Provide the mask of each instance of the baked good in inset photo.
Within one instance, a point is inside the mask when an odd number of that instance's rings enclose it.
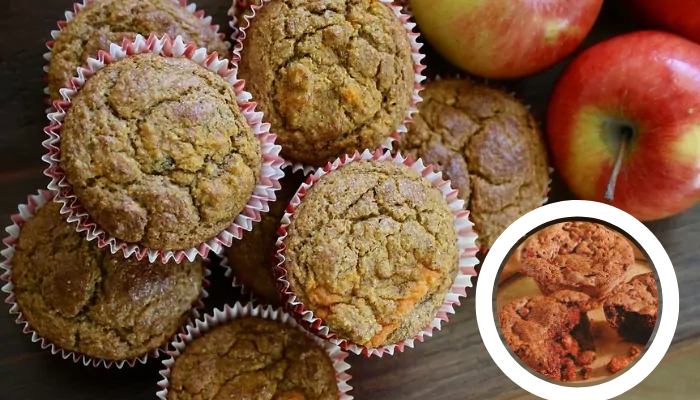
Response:
[[[86,65],[87,57],[97,57],[97,50],[108,51],[110,42],[115,42],[120,45],[124,38],[133,39],[137,33],[146,37],[155,32],[159,37],[165,34],[175,37],[180,34],[186,42],[192,41],[210,51],[217,51],[222,58],[228,54],[228,46],[209,23],[173,0],[99,0],[88,5],[77,13],[63,28],[52,47],[49,68],[49,91],[52,100],[59,99],[59,89],[67,87],[69,78],[77,76],[77,68]]]
[[[241,239],[232,243],[231,247],[226,249],[225,254],[227,258],[226,267],[230,268],[237,285],[241,284],[263,302],[276,306],[280,304],[280,295],[275,281],[272,274],[272,268],[276,263],[276,242],[279,236],[277,232],[287,206],[305,179],[302,172],[296,172],[286,171],[285,177],[280,180],[281,188],[276,194],[277,200],[269,205],[270,209],[268,213],[261,214],[261,222],[253,226],[252,232],[246,232]]]
[[[179,266],[175,261],[150,263],[145,257],[141,262],[133,258],[127,259],[121,254],[110,254],[107,249],[99,249],[95,241],[88,241],[63,219],[60,213],[61,205],[57,203],[47,203],[38,210],[35,216],[22,225],[12,261],[12,280],[17,305],[32,330],[57,347],[93,358],[115,361],[133,359],[146,354],[168,343],[186,321],[201,295],[203,274],[201,261],[190,262],[185,259]]]
[[[421,93],[423,100],[418,106],[419,112],[408,126],[408,133],[402,137],[399,146],[402,154],[420,158],[439,169],[458,191],[459,197],[464,200],[478,234],[477,245],[483,249],[488,249],[508,226],[523,215],[540,206],[545,198],[549,182],[549,170],[545,143],[541,132],[534,118],[522,103],[503,91],[464,79],[447,79],[429,82]]]
[[[327,352],[298,329],[276,321],[253,317],[246,317],[231,321],[210,330],[187,345],[183,353],[176,358],[169,375],[168,400],[259,399],[271,399],[338,400],[339,390],[333,363]]]
[[[413,101],[415,79],[413,51],[406,28],[388,5],[378,1],[360,0],[335,1],[282,0],[267,2],[256,13],[245,32],[238,76],[246,81],[246,90],[250,91],[282,147],[282,156],[291,162],[320,167],[346,154],[377,148],[391,136],[403,122]]]
[[[521,271],[535,280],[543,293],[547,294],[562,290],[574,290],[586,293],[596,302],[606,297],[620,284],[624,281],[626,272],[635,262],[632,245],[621,235],[599,224],[589,222],[575,221],[560,223],[546,227],[528,238],[520,254]]]
[[[608,371],[613,374],[617,373],[625,368],[631,363],[642,353],[643,347],[636,345],[631,345],[629,349],[627,354],[615,355],[607,365]]]
[[[658,290],[654,276],[652,272],[636,276],[628,282],[619,285],[604,304],[604,309],[606,318],[612,327],[618,330],[621,336],[631,341],[645,345],[650,339],[656,324],[658,311]]]
[[[589,321],[586,313],[589,296],[581,292],[569,291],[560,291],[547,296],[523,297],[510,302],[499,311],[498,318],[505,340],[516,355],[528,366],[537,372],[549,378],[564,381],[577,380],[591,372],[586,368],[595,361],[595,350]]]

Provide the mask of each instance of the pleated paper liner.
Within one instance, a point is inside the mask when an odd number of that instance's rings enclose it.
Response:
[[[49,67],[51,60],[54,45],[56,40],[67,25],[80,12],[86,7],[98,1],[99,0],[83,0],[72,4],[72,11],[69,10],[65,11],[65,19],[57,21],[57,25],[58,29],[50,32],[52,39],[46,43],[46,47],[49,51],[44,54],[44,58],[47,63],[43,68],[45,73],[44,80],[48,82]],[[219,32],[219,26],[211,24],[212,16],[206,16],[203,10],[196,10],[196,4],[188,4],[187,0],[171,0],[175,3],[178,4],[210,26],[210,30],[214,33],[230,48],[230,43],[226,39],[226,35]],[[44,87],[44,92],[46,95],[46,102],[51,105],[51,101],[48,87]],[[50,106],[46,113],[55,111]],[[224,56],[228,57],[228,55],[219,55]]]
[[[286,303],[286,307],[293,312],[295,318],[313,333],[338,345],[343,349],[358,354],[381,357],[385,354],[393,355],[396,351],[403,352],[405,347],[414,347],[415,342],[423,342],[426,337],[431,337],[435,329],[441,329],[442,322],[448,322],[448,314],[454,314],[454,306],[460,304],[460,297],[466,297],[466,288],[471,286],[471,277],[476,276],[475,266],[479,263],[476,257],[478,249],[475,243],[477,236],[469,219],[469,211],[464,209],[464,201],[457,198],[457,190],[452,189],[449,181],[443,180],[440,172],[435,172],[432,166],[425,166],[420,159],[415,161],[410,158],[405,158],[399,154],[393,155],[388,152],[366,150],[361,153],[357,152],[339,159],[323,168],[319,168],[300,188],[289,205],[278,232],[280,236],[277,242],[278,252],[277,251],[278,264],[274,269],[280,291]],[[323,320],[317,317],[301,303],[295,293],[291,290],[285,267],[285,248],[284,241],[287,236],[287,231],[296,209],[302,202],[309,188],[323,176],[350,163],[370,160],[407,165],[420,174],[442,193],[444,199],[449,205],[454,217],[454,227],[458,234],[459,262],[457,275],[441,306],[431,324],[418,333],[414,338],[390,345],[373,348],[352,343],[330,330]]]
[[[70,359],[74,362],[88,366],[109,368],[113,366],[120,369],[126,366],[133,367],[138,363],[145,364],[149,358],[158,358],[161,353],[166,353],[168,342],[148,353],[136,358],[123,360],[109,360],[101,358],[95,358],[79,353],[61,348],[39,335],[31,326],[22,313],[21,308],[17,303],[12,277],[13,258],[23,224],[34,217],[39,209],[47,203],[52,202],[56,195],[56,191],[40,190],[37,195],[28,196],[27,204],[18,205],[18,213],[11,216],[12,224],[4,229],[9,235],[2,240],[6,247],[0,253],[4,259],[0,264],[3,273],[0,278],[5,283],[1,290],[6,293],[5,303],[10,305],[10,315],[16,315],[15,323],[23,327],[23,333],[30,335],[32,343],[38,343],[42,349],[47,349],[54,355],[58,354],[64,359]],[[202,299],[209,297],[206,290],[209,286],[209,281],[205,278],[211,274],[208,268],[209,260],[203,258],[202,263],[204,271],[200,298],[191,310],[187,324],[200,317],[199,311],[205,307]]]
[[[339,400],[352,400],[353,396],[347,393],[353,389],[347,382],[352,378],[347,372],[350,367],[345,361],[348,354],[335,345],[319,338],[304,330],[291,315],[280,309],[276,309],[269,306],[265,307],[259,305],[235,303],[233,306],[225,305],[223,309],[215,309],[212,315],[205,314],[203,318],[196,320],[187,327],[185,333],[179,335],[171,345],[168,353],[171,358],[163,360],[164,369],[159,372],[163,379],[158,382],[159,390],[156,395],[163,400],[167,400],[171,369],[177,358],[185,352],[188,345],[192,342],[218,326],[226,324],[237,319],[248,317],[255,317],[275,321],[298,329],[304,333],[328,354],[335,370],[339,393]]]
[[[281,167],[284,161],[279,155],[281,147],[275,144],[276,136],[269,132],[269,125],[262,122],[263,114],[255,111],[256,103],[252,100],[252,96],[244,90],[244,82],[236,77],[236,70],[229,67],[229,60],[219,60],[214,54],[208,54],[205,48],[197,48],[194,43],[185,44],[180,36],[173,39],[166,35],[160,38],[152,34],[148,39],[138,35],[134,41],[125,39],[121,45],[112,44],[109,53],[101,51],[96,59],[90,58],[86,67],[78,69],[78,76],[71,79],[69,88],[61,89],[62,100],[54,101],[55,112],[49,114],[50,125],[45,128],[45,133],[50,137],[41,144],[49,151],[41,158],[50,165],[43,173],[52,179],[49,189],[58,191],[56,200],[63,204],[61,213],[67,215],[68,222],[76,225],[77,232],[85,232],[88,240],[96,240],[100,248],[109,246],[111,252],[123,251],[125,257],[135,257],[140,260],[146,257],[152,262],[158,259],[164,262],[172,259],[179,263],[184,259],[192,261],[196,256],[207,257],[210,251],[218,253],[223,246],[230,246],[233,240],[241,239],[243,231],[250,231],[254,222],[260,221],[260,213],[268,211],[268,203],[275,200],[275,191],[280,188],[279,180],[284,176]],[[63,121],[71,105],[71,100],[91,76],[106,66],[130,56],[151,52],[166,57],[187,58],[223,77],[233,88],[237,96],[238,106],[261,144],[262,156],[261,174],[253,193],[244,209],[227,228],[214,237],[192,248],[172,251],[153,249],[137,244],[127,243],[111,236],[97,225],[88,214],[74,193],[60,165],[60,137]]]
[[[403,25],[408,36],[412,51],[412,57],[414,65],[414,86],[411,104],[408,109],[405,118],[392,134],[380,145],[379,150],[392,149],[394,142],[407,132],[406,125],[412,121],[412,115],[418,112],[417,105],[421,100],[420,91],[424,89],[422,83],[425,78],[422,73],[426,67],[420,63],[425,56],[419,52],[423,44],[418,42],[419,33],[413,31],[417,24],[409,21],[409,16],[401,12],[401,7],[393,4],[391,0],[377,0],[390,8]],[[232,62],[236,63],[240,60],[246,36],[246,31],[259,10],[272,0],[234,0],[233,4],[229,11],[232,20],[230,24],[234,31],[231,37],[233,44]],[[285,160],[284,167],[291,166],[294,173],[302,169],[307,176],[319,167]]]

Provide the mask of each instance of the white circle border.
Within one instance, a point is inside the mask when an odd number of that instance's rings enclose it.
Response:
[[[602,203],[578,200],[553,203],[539,208],[523,216],[504,231],[491,248],[482,266],[476,292],[476,311],[478,327],[483,341],[491,357],[498,366],[513,382],[534,395],[547,399],[587,400],[592,398],[607,400],[618,396],[633,388],[648,376],[661,361],[672,342],[679,316],[679,292],[677,278],[670,259],[662,245],[649,229],[638,220],[620,209]],[[562,386],[548,382],[535,376],[522,367],[508,351],[499,335],[494,318],[492,297],[497,275],[503,261],[515,244],[523,237],[535,229],[548,222],[571,217],[593,218],[610,223],[632,236],[647,253],[656,270],[662,293],[662,310],[656,335],[643,357],[629,370],[609,381],[597,385],[584,387],[572,387]]]

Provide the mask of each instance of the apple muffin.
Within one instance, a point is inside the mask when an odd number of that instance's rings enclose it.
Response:
[[[394,344],[414,337],[431,323],[458,273],[457,235],[452,212],[440,191],[418,173],[406,165],[377,161],[358,161],[346,165],[321,177],[308,191],[293,215],[284,243],[286,247],[284,265],[291,290],[299,300],[341,338],[358,345],[374,348]]]
[[[634,277],[628,282],[618,285],[604,304],[604,310],[606,318],[610,325],[617,330],[620,335],[628,340],[645,345],[650,339],[656,324],[658,309],[658,290],[654,276],[651,272]]]
[[[465,201],[478,234],[477,245],[484,250],[490,248],[501,233],[513,222],[525,214],[541,205],[546,195],[549,182],[549,170],[545,142],[534,118],[522,104],[506,93],[465,79],[448,79],[428,83],[421,94],[423,101],[418,104],[419,112],[400,143],[401,152],[423,160],[439,169],[458,191],[459,197]]]
[[[96,57],[98,50],[108,51],[110,43],[115,42],[120,44],[124,38],[133,39],[138,33],[146,37],[152,33],[167,34],[174,38],[180,34],[186,42],[195,42],[198,46],[205,47],[210,51],[215,51],[224,57],[228,52],[228,47],[211,25],[172,0],[101,0],[90,4],[76,14],[61,31],[53,46],[49,66],[49,89],[51,100],[59,99],[59,89],[67,87],[68,79],[77,75],[77,68],[86,64],[88,57]]]
[[[98,248],[95,241],[89,242],[60,216],[61,204],[48,203],[37,211],[36,215],[22,226],[13,258],[12,279],[17,305],[30,326],[37,334],[60,348],[94,358],[116,361],[132,359],[146,354],[168,343],[190,316],[190,312],[201,296],[203,273],[202,261],[175,263],[150,263],[146,260],[126,259],[120,254],[111,255],[109,251]]]
[[[524,297],[511,301],[498,312],[499,323],[506,341],[516,355],[528,366],[537,372],[549,378],[562,381],[571,381],[583,378],[589,373],[588,366],[594,362],[596,355],[590,324],[587,314],[589,297],[584,293],[572,291],[560,291],[547,296]]]
[[[278,322],[255,317],[247,317],[232,321],[212,329],[186,346],[183,353],[175,359],[169,378],[167,400],[262,399],[301,400],[337,400],[340,396],[334,367],[327,352],[297,329]]]
[[[379,147],[403,122],[411,105],[415,79],[411,45],[406,30],[389,6],[374,0],[319,1],[311,0],[283,0],[268,2],[258,11],[247,30],[241,55],[239,76],[246,80],[246,89],[251,92],[282,147],[281,155],[288,160],[306,165],[321,166],[346,154]]]
[[[190,248],[211,239],[230,225],[247,204],[261,173],[261,144],[238,107],[234,90],[224,78],[186,58],[170,58],[148,53],[131,56],[108,65],[93,75],[73,98],[61,128],[60,165],[76,196],[91,218],[109,235],[127,243],[135,243],[157,250],[176,250]]]
[[[576,290],[588,294],[596,304],[603,300],[619,285],[624,282],[626,272],[635,262],[633,247],[625,237],[601,225],[591,222],[575,221],[551,225],[537,232],[527,240],[520,253],[521,271],[535,280],[543,293],[547,294],[562,290]]]
[[[287,206],[305,179],[305,177],[301,171],[294,173],[287,171],[285,177],[280,180],[281,190],[276,193],[277,197],[276,201],[270,204],[270,209],[268,213],[262,214],[260,223],[254,226],[252,231],[245,234],[241,240],[234,241],[230,248],[226,249],[227,265],[231,270],[237,282],[252,290],[253,294],[265,303],[279,306],[280,296],[272,274],[272,268],[276,263],[276,242],[279,236],[277,232]]]

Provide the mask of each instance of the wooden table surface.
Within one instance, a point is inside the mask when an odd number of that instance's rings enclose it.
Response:
[[[42,160],[45,119],[42,89],[44,85],[42,74],[44,46],[56,22],[70,6],[69,0],[1,0],[0,5],[0,190],[0,225],[9,225],[9,217],[25,199],[49,182],[41,173],[45,166]],[[357,399],[461,399],[530,398],[501,372],[486,352],[476,325],[473,295],[465,301],[450,322],[432,338],[405,353],[381,359],[350,356],[353,394]],[[161,361],[155,360],[131,369],[99,369],[78,365],[42,350],[25,335],[6,310],[0,311],[0,400],[17,400],[61,399],[80,400],[154,399]],[[648,225],[665,247],[675,267],[680,289],[680,316],[673,346],[662,365],[637,389],[622,397],[632,399],[661,399],[666,392],[658,387],[676,389],[674,398],[692,398],[687,394],[698,390],[696,377],[687,373],[687,368],[697,368],[700,352],[700,208],[696,206],[684,214]],[[530,78],[504,84],[533,108],[535,114],[541,121],[553,85],[563,68],[564,63]],[[613,34],[635,29],[609,3],[585,46]],[[207,302],[209,308],[219,306],[237,297],[229,282],[216,268],[213,278],[212,295]],[[197,4],[228,30],[226,13],[231,0],[201,0]],[[428,75],[449,70],[440,59],[428,50]],[[555,176],[551,201],[571,199],[571,195]],[[657,390],[641,390],[655,386]]]

